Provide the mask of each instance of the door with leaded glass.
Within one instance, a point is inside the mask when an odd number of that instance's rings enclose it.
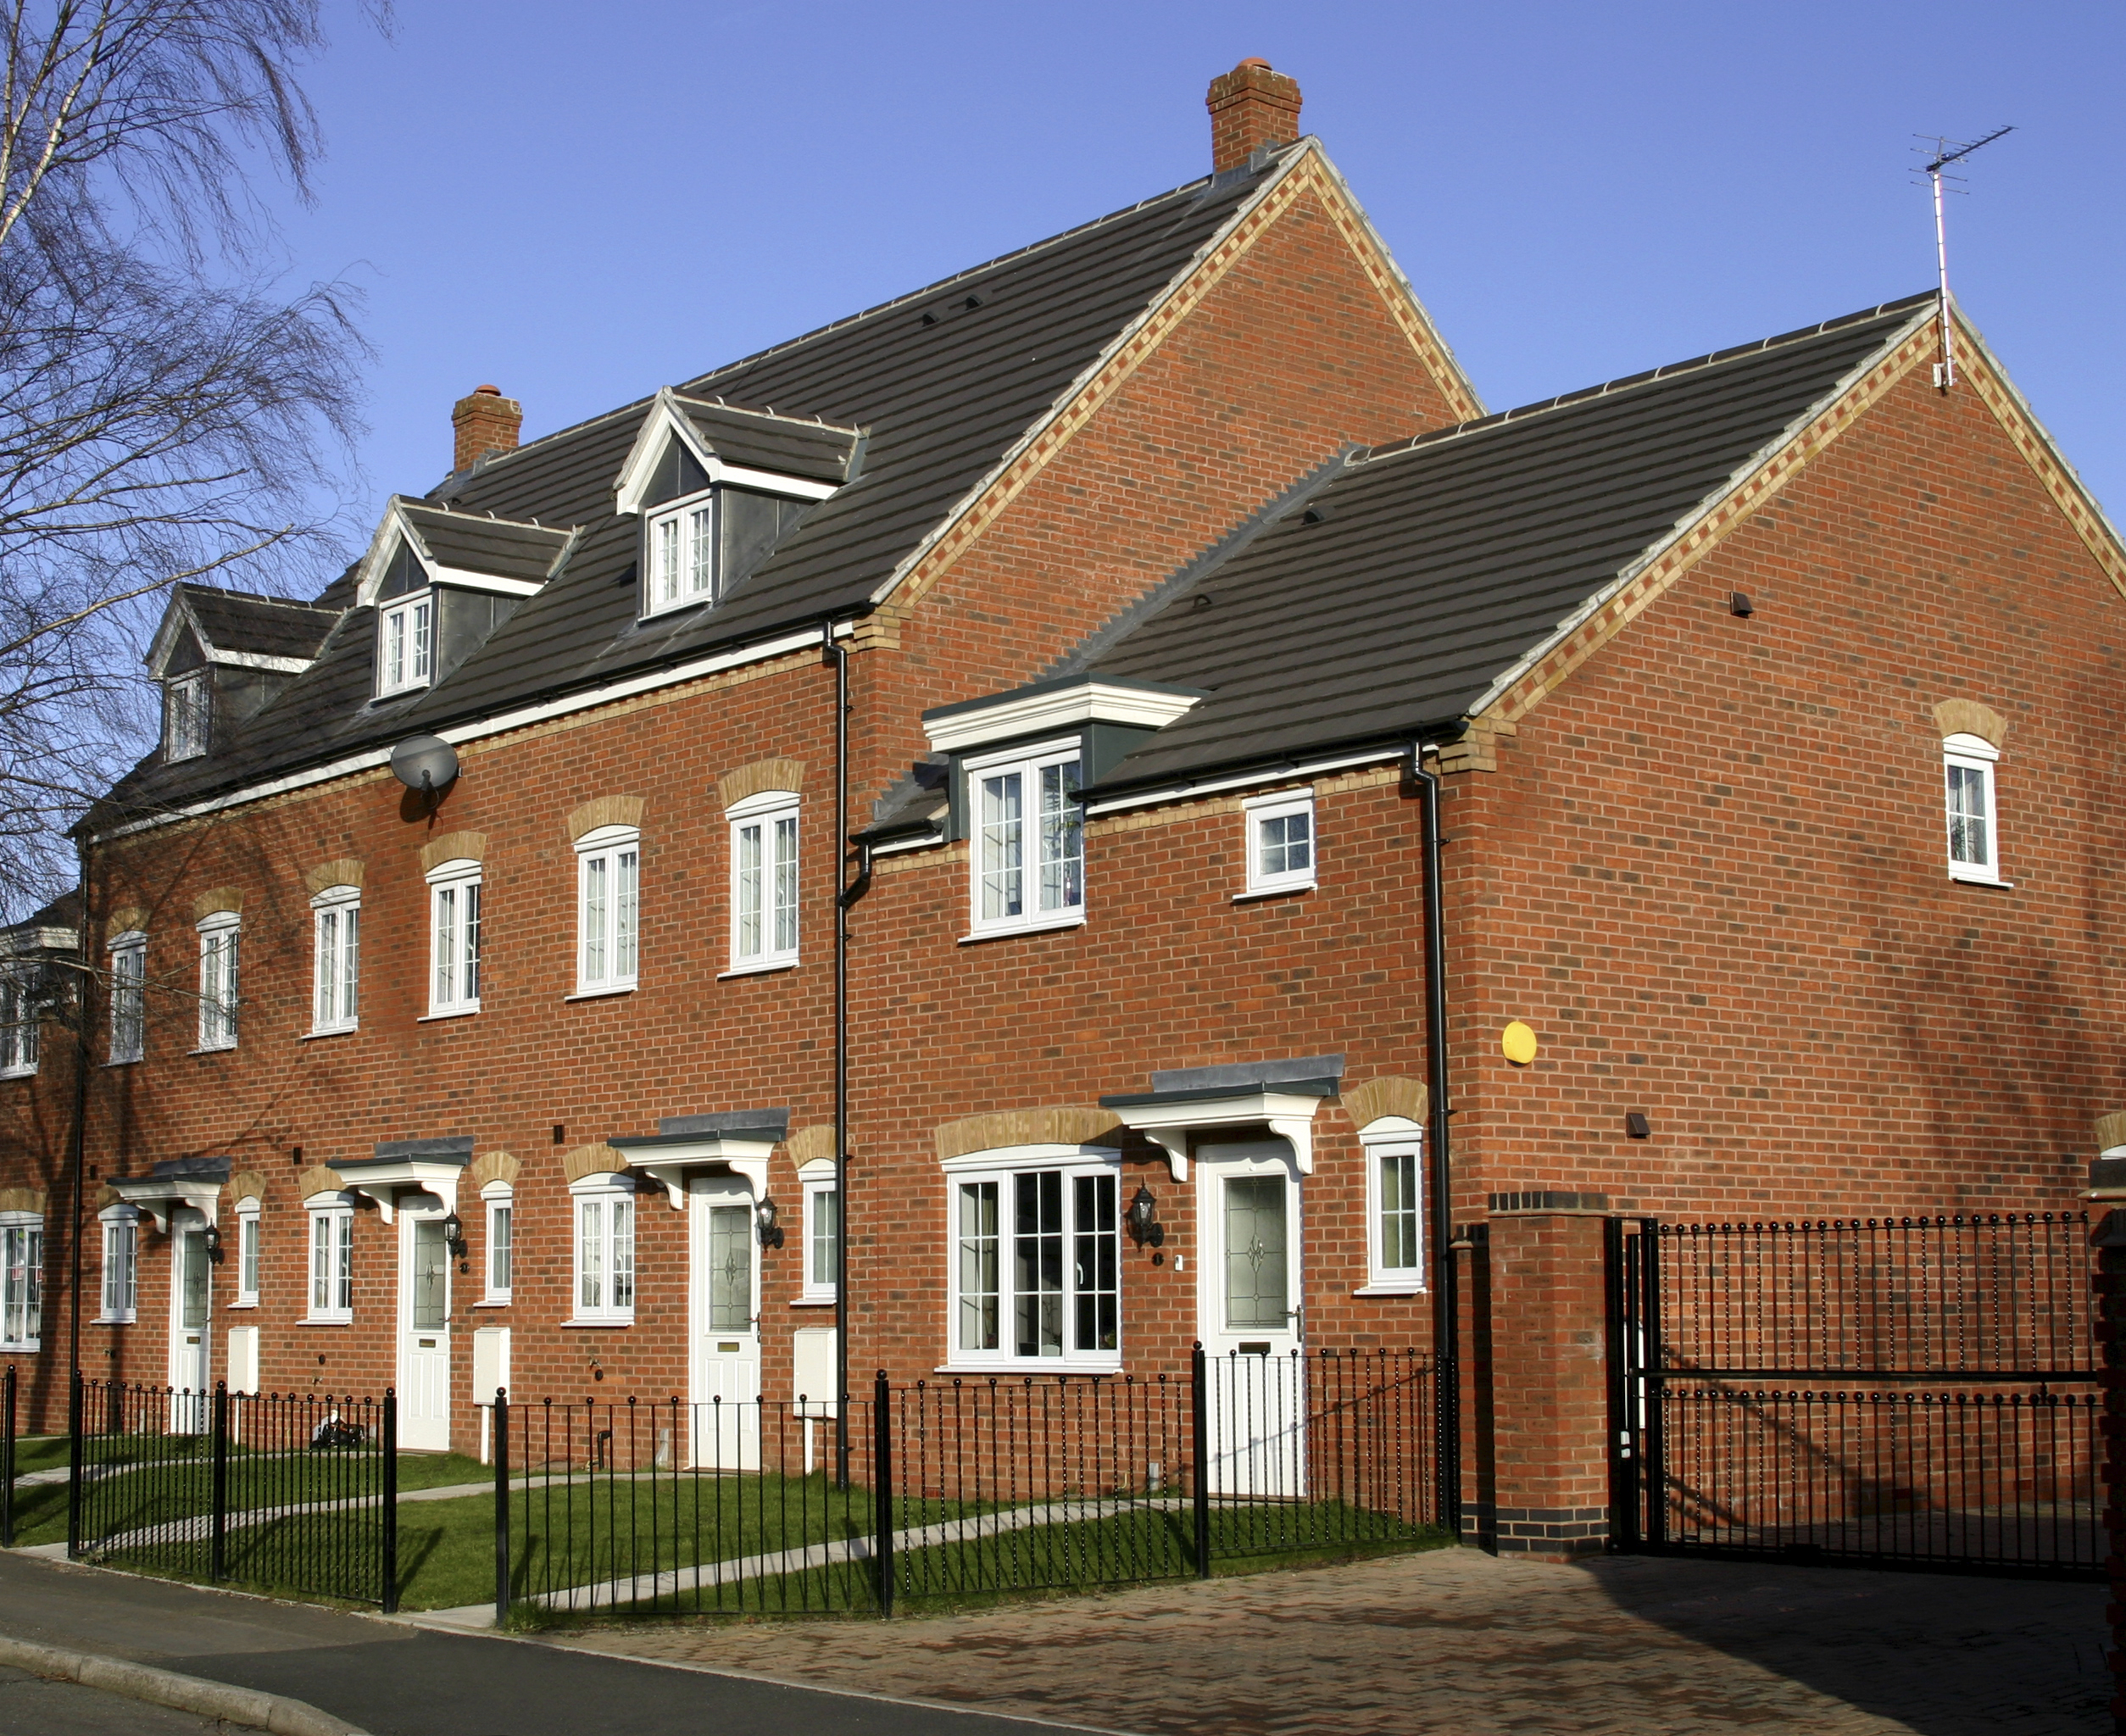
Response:
[[[1209,1481],[1213,1493],[1295,1500],[1305,1494],[1306,1377],[1302,1344],[1300,1177],[1291,1146],[1282,1138],[1199,1146],[1195,1153],[1199,1232],[1199,1335],[1205,1348],[1210,1426]]]
[[[169,1244],[171,1268],[169,1383],[172,1392],[170,1431],[175,1433],[203,1433],[209,1428],[211,1411],[211,1266],[205,1218],[198,1211],[186,1207],[172,1212]]]
[[[758,1244],[753,1191],[745,1177],[712,1174],[690,1181],[693,1463],[704,1468],[751,1470],[759,1467],[760,1376]]]
[[[398,1301],[398,1444],[405,1450],[443,1452],[449,1449],[451,1422],[450,1252],[445,1232],[445,1207],[440,1198],[423,1194],[399,1202],[400,1275]]]

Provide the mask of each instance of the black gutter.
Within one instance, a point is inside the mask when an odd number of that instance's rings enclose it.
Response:
[[[1411,772],[1421,798],[1426,999],[1427,1081],[1430,1126],[1428,1131],[1429,1224],[1433,1271],[1433,1335],[1435,1372],[1434,1482],[1438,1522],[1458,1539],[1462,1530],[1457,1271],[1452,1242],[1445,971],[1446,966],[1439,776],[1422,765],[1426,743],[1413,743],[1411,756]]]

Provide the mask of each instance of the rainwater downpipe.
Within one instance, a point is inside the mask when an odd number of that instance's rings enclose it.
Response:
[[[1458,1275],[1452,1241],[1451,1180],[1446,1019],[1445,951],[1439,777],[1423,765],[1426,752],[1438,753],[1438,743],[1413,743],[1411,769],[1421,798],[1424,947],[1426,971],[1426,1053],[1429,1127],[1427,1131],[1428,1214],[1433,1267],[1433,1337],[1436,1380],[1434,1470],[1438,1522],[1457,1538],[1461,1531]]]
[[[837,1234],[835,1264],[835,1482],[843,1489],[849,1485],[849,1262],[851,1219],[849,1166],[849,1034],[848,999],[849,910],[868,893],[871,880],[871,846],[859,844],[857,878],[848,882],[849,679],[848,649],[835,637],[836,623],[830,619],[823,627],[823,659],[835,669],[836,754],[834,831],[837,868],[834,930],[833,1048]]]

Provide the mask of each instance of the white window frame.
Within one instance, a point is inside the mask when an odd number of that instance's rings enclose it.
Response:
[[[253,1308],[259,1306],[260,1272],[262,1260],[262,1200],[255,1195],[237,1202],[235,1208],[236,1235],[236,1294],[231,1307]]]
[[[309,903],[313,915],[313,977],[311,1036],[325,1036],[354,1031],[359,1027],[359,1000],[361,887],[338,884],[320,892]]]
[[[718,555],[720,510],[714,486],[660,504],[645,513],[643,612],[644,618],[718,600]]]
[[[796,792],[764,791],[743,799],[725,810],[729,826],[730,967],[726,976],[788,969],[799,960],[800,798]],[[760,860],[750,866],[748,834],[758,832]],[[749,915],[755,930],[749,938],[746,931]]]
[[[1074,737],[968,757],[963,763],[969,844],[970,939],[1079,926],[1085,921],[1085,884],[1082,810],[1067,791],[1060,809],[1076,846],[1075,854],[1060,853],[1054,860],[1060,863],[1077,863],[1076,900],[1049,904],[1041,798],[1042,775],[1050,769],[1075,765],[1080,788],[1083,786],[1082,741]],[[1020,811],[1016,825],[1018,867],[989,865],[995,843],[985,811],[985,781],[1016,774],[1020,777]],[[1018,873],[1021,912],[1015,915],[985,915],[986,893],[991,875]]]
[[[42,1214],[0,1210],[0,1352],[36,1352],[41,1349],[43,1273],[42,1265],[44,1221]]]
[[[483,863],[462,857],[442,863],[429,873],[428,1019],[476,1015],[481,1010],[481,971],[485,913]],[[445,911],[450,912],[448,931],[445,926]]]
[[[637,1189],[624,1173],[596,1173],[570,1183],[571,1313],[568,1326],[628,1327],[634,1322],[639,1276],[636,1251],[639,1220]],[[624,1270],[626,1300],[615,1299],[621,1287],[614,1282]],[[587,1285],[594,1280],[598,1294],[587,1302]]]
[[[948,1265],[947,1356],[943,1372],[1008,1368],[1024,1371],[1111,1371],[1121,1367],[1124,1349],[1122,1274],[1126,1269],[1121,1159],[1119,1150],[1090,1146],[1037,1145],[990,1149],[945,1160],[945,1245]],[[1059,1354],[1021,1355],[1013,1346],[1016,1318],[1012,1196],[1020,1177],[1045,1171],[1060,1171],[1063,1221],[1060,1232],[1064,1244],[1062,1304],[1064,1345]],[[1077,1348],[1077,1238],[1082,1232],[1075,1219],[1077,1178],[1105,1177],[1112,1190],[1116,1223],[1111,1233],[1116,1277],[1116,1344],[1110,1349]],[[993,1182],[997,1188],[997,1349],[963,1348],[961,1312],[963,1271],[960,1211],[963,1186]]]
[[[1246,868],[1245,889],[1236,896],[1236,901],[1315,889],[1319,859],[1319,831],[1314,791],[1311,788],[1280,792],[1247,798],[1243,804]],[[1306,860],[1304,868],[1272,871],[1266,866],[1266,849],[1262,834],[1266,823],[1287,820],[1296,815],[1306,820]]]
[[[432,685],[437,621],[437,593],[427,588],[379,604],[376,658],[376,693],[379,697],[424,689]]]
[[[148,937],[140,931],[126,931],[109,943],[110,997],[109,1065],[126,1065],[142,1061],[145,1050],[146,1001],[145,955]]]
[[[163,741],[164,762],[174,763],[204,755],[209,748],[211,724],[211,694],[207,671],[201,669],[170,678],[165,685]]]
[[[509,1182],[496,1181],[485,1184],[481,1191],[485,1232],[481,1253],[482,1298],[475,1306],[500,1307],[509,1305],[512,1300],[515,1255],[514,1186]],[[497,1284],[497,1249],[507,1248],[510,1268],[504,1283]],[[508,1226],[505,1232],[498,1232],[498,1221]]]
[[[799,1169],[799,1180],[803,1194],[801,1236],[802,1277],[797,1304],[803,1305],[832,1305],[838,1296],[833,1263],[830,1259],[826,1277],[820,1276],[815,1238],[829,1228],[825,1214],[833,1214],[832,1233],[839,1236],[838,1166],[830,1160],[815,1160]]]
[[[0,1078],[32,1077],[38,1072],[41,1045],[41,1026],[36,1004],[34,976],[28,969],[0,967]]]
[[[577,860],[576,999],[633,991],[639,981],[641,854],[640,832],[633,826],[611,826],[593,829],[575,842]]]
[[[304,1277],[307,1310],[302,1323],[314,1325],[345,1325],[353,1321],[352,1228],[354,1213],[352,1195],[326,1191],[308,1199]]]
[[[98,1215],[101,1230],[102,1260],[98,1281],[100,1305],[96,1324],[131,1324],[137,1319],[138,1225],[144,1215],[130,1205],[121,1203],[104,1208]]]
[[[241,919],[236,912],[223,911],[209,914],[197,924],[199,943],[199,981],[196,1053],[217,1052],[237,1048],[241,995]]]
[[[1412,1295],[1428,1289],[1427,1178],[1424,1167],[1423,1131],[1417,1123],[1399,1116],[1386,1116],[1360,1131],[1366,1169],[1368,1283],[1353,1294],[1362,1295]],[[1411,1159],[1416,1263],[1406,1266],[1387,1265],[1383,1163],[1386,1158]]]
[[[1951,878],[1984,884],[2006,884],[2000,870],[2001,842],[1997,813],[1998,748],[1979,736],[1959,733],[1945,737],[1942,743],[1946,861]],[[1984,796],[1980,820],[1984,828],[1986,849],[1984,861],[1959,861],[1956,855],[1956,822],[1960,816],[1950,796],[1955,775],[1959,771],[1979,775]]]

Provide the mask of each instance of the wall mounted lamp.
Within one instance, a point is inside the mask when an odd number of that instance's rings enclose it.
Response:
[[[1148,1187],[1141,1182],[1127,1209],[1126,1220],[1133,1241],[1140,1247],[1149,1244],[1155,1248],[1164,1244],[1166,1229],[1155,1220],[1156,1201]]]
[[[778,1224],[779,1209],[771,1196],[764,1195],[759,1202],[756,1210],[758,1240],[763,1248],[781,1248],[785,1242],[785,1232]]]

